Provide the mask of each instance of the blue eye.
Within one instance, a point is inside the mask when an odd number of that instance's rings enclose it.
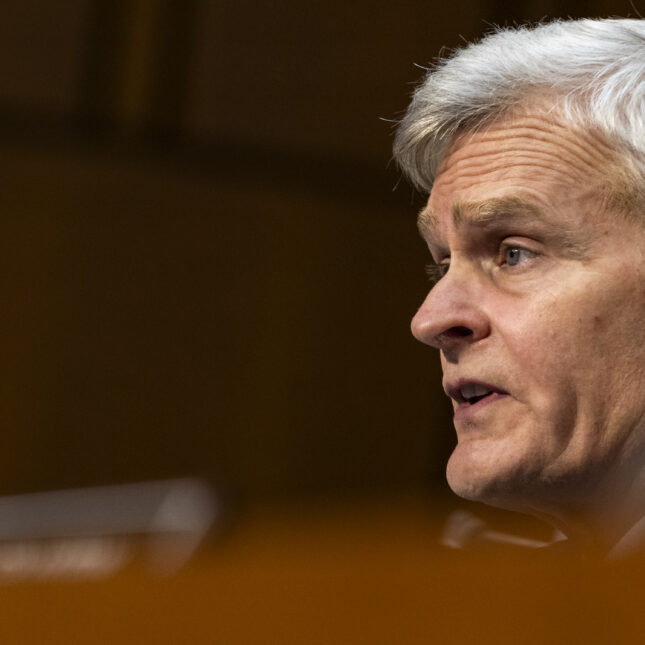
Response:
[[[510,246],[505,249],[504,254],[504,259],[505,263],[509,266],[515,266],[524,261],[532,256],[531,252],[527,250],[517,246]]]

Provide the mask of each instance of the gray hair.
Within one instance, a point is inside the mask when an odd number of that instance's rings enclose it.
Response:
[[[416,90],[406,115],[399,124],[394,144],[394,155],[402,170],[419,189],[430,192],[439,163],[447,147],[461,133],[475,130],[502,117],[518,107],[526,107],[532,96],[554,97],[553,109],[571,126],[600,134],[621,157],[638,193],[645,193],[645,20],[626,19],[554,21],[529,27],[501,29],[437,62]]]

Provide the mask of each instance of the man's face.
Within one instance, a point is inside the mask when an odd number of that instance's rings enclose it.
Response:
[[[611,156],[600,140],[574,133],[551,118],[538,115],[517,117],[461,137],[444,158],[426,208],[418,221],[434,259],[444,274],[434,286],[411,323],[414,336],[440,349],[444,388],[452,399],[458,442],[446,468],[450,486],[459,496],[545,515],[560,504],[572,504],[603,491],[618,471],[628,475],[631,461],[644,446],[645,375],[645,226],[612,208],[602,197]]]

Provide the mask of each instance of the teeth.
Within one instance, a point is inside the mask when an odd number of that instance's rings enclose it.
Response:
[[[467,400],[476,397],[481,397],[487,395],[492,391],[488,388],[480,384],[473,384],[466,384],[460,388],[460,393],[463,398]]]

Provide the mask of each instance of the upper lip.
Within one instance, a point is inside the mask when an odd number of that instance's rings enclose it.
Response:
[[[477,379],[462,378],[455,381],[452,381],[444,385],[444,390],[447,395],[458,403],[464,403],[469,400],[465,397],[464,398],[462,391],[464,387],[469,388],[467,387],[479,386],[487,389],[492,393],[508,394],[508,392],[493,384]]]

